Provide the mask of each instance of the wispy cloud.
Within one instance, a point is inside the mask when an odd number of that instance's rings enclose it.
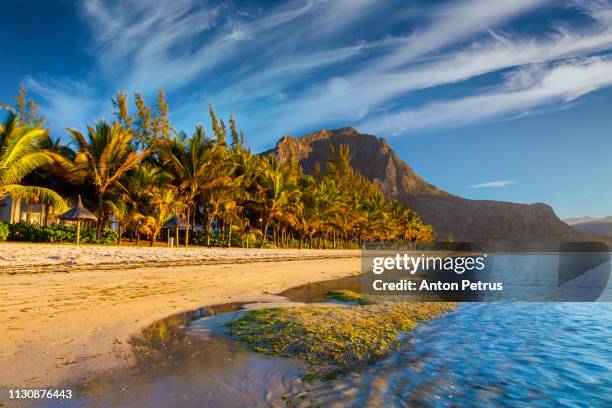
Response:
[[[106,99],[101,99],[95,91],[84,83],[74,81],[67,78],[53,79],[37,79],[27,76],[24,81],[24,86],[38,96],[41,113],[47,117],[47,124],[53,129],[60,131],[69,127],[79,128],[94,121],[102,118],[105,114],[110,115],[110,108]],[[110,120],[110,116],[106,117]]]
[[[117,78],[123,77],[124,88],[155,90],[160,87],[173,88],[183,86],[198,76],[219,68],[227,64],[232,64],[230,74],[243,69],[249,57],[270,55],[270,62],[289,56],[289,64],[309,57],[311,70],[316,65],[329,63],[329,56],[346,52],[347,47],[326,52],[302,50],[301,55],[291,52],[302,44],[338,32],[346,25],[360,18],[377,2],[373,0],[343,1],[293,1],[263,13],[257,10],[248,10],[242,13],[226,4],[211,5],[197,0],[160,1],[140,0],[102,2],[98,0],[87,0],[82,8],[84,19],[91,27],[94,37],[91,51],[99,60],[102,70]]]
[[[96,61],[95,70],[85,77],[66,80],[30,78],[33,90],[45,98],[48,117],[56,123],[85,118],[101,107],[118,88],[130,92],[138,89],[151,96],[160,86],[169,91],[177,125],[189,127],[201,119],[210,101],[225,114],[232,111],[248,133],[257,135],[259,147],[269,144],[281,135],[322,127],[352,125],[382,136],[399,135],[416,130],[458,126],[479,121],[527,115],[544,107],[563,105],[587,93],[610,85],[610,59],[604,55],[612,49],[612,6],[608,1],[559,3],[551,0],[523,0],[496,2],[485,0],[451,0],[418,11],[400,12],[406,5],[398,0],[293,0],[285,4],[260,8],[251,3],[209,2],[201,0],[137,0],[117,1],[85,0],[78,10],[92,34],[89,51]],[[577,25],[552,21],[534,33],[511,29],[515,20],[539,8],[568,7],[586,17]],[[450,99],[443,91],[423,99],[413,96],[422,90],[447,87],[495,72],[484,86],[470,85],[469,91]],[[87,83],[87,89],[69,89]]]
[[[383,115],[363,123],[362,127],[373,133],[390,134],[424,128],[457,126],[527,110],[544,105],[558,102],[567,103],[587,93],[612,85],[612,57],[592,57],[585,59],[574,59],[550,66],[538,66],[520,70],[507,77],[506,83],[493,91],[454,100],[438,101],[417,109],[405,110]]]
[[[515,181],[501,180],[497,180],[499,181],[492,181],[468,186],[467,188],[498,188],[505,187],[509,185],[515,184]]]
[[[448,85],[464,81],[486,74],[508,69],[563,60],[612,49],[612,23],[599,17],[594,25],[581,30],[571,30],[556,25],[549,33],[536,37],[502,35],[494,31],[487,31],[488,37],[473,41],[461,49],[439,55],[432,61],[419,62],[399,69],[380,71],[368,68],[355,72],[347,77],[336,77],[314,87],[297,99],[293,98],[292,107],[286,107],[291,123],[302,125],[307,124],[299,114],[291,115],[291,112],[309,111],[323,123],[332,123],[336,121],[347,121],[359,127],[366,126],[365,130],[379,132],[388,135],[405,133],[406,127],[393,123],[396,128],[369,125],[373,122],[380,123],[384,120],[379,117],[386,105],[393,105],[393,101],[414,91]],[[592,17],[603,15],[605,11],[600,11]],[[375,59],[370,65],[378,64]],[[456,125],[465,124],[460,120]]]

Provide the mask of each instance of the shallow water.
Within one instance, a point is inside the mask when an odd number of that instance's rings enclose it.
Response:
[[[156,323],[145,330],[141,336],[132,340],[133,349],[136,359],[136,366],[113,373],[108,373],[80,385],[74,389],[76,397],[70,400],[40,402],[34,406],[91,407],[187,407],[196,406],[219,407],[237,407],[252,406],[254,401],[279,400],[283,393],[296,391],[304,371],[302,363],[294,360],[275,358],[249,351],[242,345],[221,334],[225,322],[237,317],[245,303],[230,303],[203,308],[192,312],[172,316]]]
[[[445,317],[420,325],[408,336],[401,350],[363,371],[343,376],[340,380],[303,387],[292,399],[303,404],[314,402],[323,406],[515,406],[524,405],[552,407],[565,406],[610,407],[612,402],[612,303],[518,303],[473,303],[460,305],[458,309]]]
[[[43,407],[61,406],[66,407],[96,406],[103,407],[181,407],[202,406],[211,407],[286,406],[282,399],[284,395],[296,393],[302,385],[302,378],[307,371],[302,361],[273,357],[249,351],[246,347],[225,336],[223,324],[238,317],[242,310],[262,306],[243,301],[206,307],[166,318],[145,329],[142,334],[131,341],[136,361],[136,367],[105,374],[81,384],[74,389],[76,397],[70,400],[56,401],[40,401],[32,406]],[[360,278],[356,276],[329,281],[309,284],[286,291],[280,296],[267,295],[266,304],[297,302],[315,303],[328,300],[326,293],[335,289],[350,288],[358,290]]]
[[[235,318],[244,304],[236,303],[205,308],[165,319],[148,328],[141,337],[133,341],[137,367],[100,377],[76,388],[77,397],[61,406],[148,407],[221,406],[225,407],[262,406],[328,406],[348,407],[371,406],[568,406],[612,407],[612,303],[548,303],[492,302],[462,304],[454,311],[442,318],[418,325],[414,331],[404,336],[402,348],[385,359],[357,372],[346,374],[334,381],[305,383],[300,380],[306,370],[301,362],[254,353],[223,335],[222,323]],[[295,302],[320,302],[326,299],[325,292],[336,289],[359,290],[360,277],[311,284],[285,291],[282,295]],[[517,268],[516,257],[507,267]],[[611,299],[609,290],[603,298]]]

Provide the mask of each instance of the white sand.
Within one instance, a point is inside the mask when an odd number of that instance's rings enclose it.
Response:
[[[133,358],[128,340],[153,322],[178,312],[193,310],[202,306],[237,301],[257,301],[266,299],[266,293],[275,293],[302,284],[352,275],[360,270],[359,251],[335,251],[188,249],[83,246],[2,244],[0,251],[0,386],[47,387],[76,382],[102,371],[132,364]],[[202,262],[218,259],[240,262],[262,258],[279,261],[247,263],[125,268],[144,258],[149,265],[174,259]],[[36,262],[46,264],[55,262],[60,273],[52,269],[36,271]],[[112,268],[103,270],[95,264],[112,263]],[[331,257],[342,254],[345,258],[309,259],[323,256]],[[306,260],[280,261],[281,258],[310,258]],[[72,268],[67,263],[71,261],[76,262]]]

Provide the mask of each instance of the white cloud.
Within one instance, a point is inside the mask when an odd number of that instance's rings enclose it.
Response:
[[[419,57],[436,51],[451,44],[455,44],[465,40],[475,33],[482,32],[500,23],[547,3],[549,0],[524,0],[502,1],[478,0],[464,0],[449,4],[434,14],[432,23],[425,29],[417,33],[402,47],[379,60],[373,68],[378,71],[408,63]]]
[[[390,134],[424,128],[457,126],[528,110],[545,104],[570,102],[587,93],[612,85],[612,57],[592,57],[584,59],[573,59],[549,66],[523,70],[510,77],[505,84],[493,91],[459,99],[433,102],[421,108],[401,111],[385,114],[363,122],[360,126],[367,131],[379,134]]]
[[[94,91],[86,85],[66,78],[58,79],[37,79],[27,76],[24,81],[24,86],[37,97],[40,107],[40,112],[47,117],[47,124],[56,132],[62,134],[64,129],[70,127],[81,128],[101,119],[105,114],[109,115],[110,107],[107,99],[101,100]],[[107,119],[112,119],[107,115]]]
[[[515,184],[515,181],[501,180],[497,181],[492,181],[468,186],[468,188],[499,188],[507,186],[513,184]]]
[[[282,134],[328,126],[354,125],[383,136],[439,126],[450,127],[498,117],[530,114],[534,109],[563,103],[607,85],[606,74],[597,69],[608,67],[607,59],[589,59],[592,55],[612,49],[612,6],[606,1],[570,4],[588,18],[578,27],[556,24],[546,27],[538,35],[513,32],[508,28],[515,18],[544,6],[560,6],[549,0],[523,0],[496,2],[485,0],[452,0],[414,12],[401,12],[407,6],[397,0],[298,0],[262,10],[243,2],[241,8],[230,3],[212,4],[199,0],[139,0],[117,1],[86,0],[79,9],[92,34],[90,51],[98,67],[85,78],[97,80],[96,91],[67,91],[62,81],[33,79],[50,109],[47,116],[65,115],[53,120],[78,125],[77,120],[90,114],[70,112],[110,111],[109,95],[120,89],[130,92],[139,89],[150,97],[160,86],[170,92],[174,122],[189,128],[204,118],[209,101],[223,113],[235,112],[240,125],[269,144]],[[491,88],[470,88],[470,96],[449,100],[441,92],[424,104],[411,96],[418,90],[445,86],[503,70],[507,71]],[[387,24],[396,24],[396,36],[387,34]],[[59,102],[52,102],[52,94],[57,94]],[[564,76],[557,83],[554,75]],[[411,97],[410,106],[402,101]]]
[[[377,71],[368,67],[343,78],[333,78],[308,90],[298,98],[293,98],[290,105],[285,107],[285,112],[273,115],[285,119],[294,126],[308,126],[314,120],[324,123],[343,121],[353,125],[375,121],[380,109],[395,99],[413,91],[461,82],[485,74],[507,69],[560,60],[612,49],[612,25],[607,23],[599,23],[579,31],[556,27],[548,34],[539,38],[502,35],[490,30],[490,38],[473,42],[460,50],[440,55],[432,61],[419,63],[406,67],[384,71]],[[400,129],[384,129],[390,134],[401,133]],[[299,112],[305,111],[311,113],[307,118]],[[289,126],[282,131],[291,131]],[[377,59],[369,64],[376,65]],[[342,83],[343,87],[338,87],[337,83]],[[602,10],[597,15],[605,14]],[[596,21],[607,21],[600,18]]]
[[[225,10],[223,6],[210,6],[197,0],[183,0],[167,1],[139,0],[103,2],[99,0],[87,0],[82,8],[85,22],[90,26],[95,37],[91,52],[98,59],[102,71],[111,75],[111,79],[122,79],[122,88],[141,89],[145,91],[154,91],[161,87],[174,88],[187,85],[198,76],[227,64],[232,64],[231,73],[245,67],[245,54],[270,55],[270,62],[282,60],[292,64],[308,59],[310,68],[329,63],[329,57],[346,52],[350,47],[328,50],[314,52],[302,50],[302,55],[297,55],[290,49],[300,49],[301,45],[317,37],[334,34],[348,24],[361,18],[373,4],[380,3],[374,0],[342,1],[294,1],[268,11],[263,15],[244,18]]]

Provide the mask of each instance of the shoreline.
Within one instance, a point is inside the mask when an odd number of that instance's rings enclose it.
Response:
[[[172,315],[211,305],[236,301],[256,302],[271,293],[277,293],[294,286],[348,276],[360,272],[359,251],[329,258],[337,251],[312,250],[303,257],[294,256],[289,260],[278,257],[261,259],[233,259],[225,263],[173,266],[162,265],[144,266],[114,263],[118,268],[106,269],[93,265],[76,265],[59,274],[55,271],[41,271],[37,273],[0,273],[0,286],[4,292],[0,298],[0,321],[4,334],[0,340],[0,366],[10,368],[0,373],[0,384],[4,386],[25,387],[45,387],[63,385],[85,380],[101,373],[130,366],[134,361],[129,340],[151,324]],[[5,267],[0,264],[0,271],[5,272]],[[328,256],[322,259],[322,251]]]
[[[360,250],[272,248],[267,249],[247,248],[201,247],[197,246],[183,247],[165,247],[102,245],[85,245],[77,246],[70,244],[27,243],[0,242],[0,274],[9,273],[9,274],[45,272],[60,272],[97,269],[128,269],[148,267],[163,267],[250,263],[257,262],[339,258],[356,257],[360,256]]]

